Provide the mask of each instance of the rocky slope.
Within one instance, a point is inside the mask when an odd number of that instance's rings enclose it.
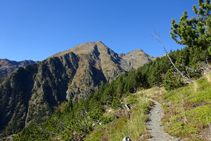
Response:
[[[144,65],[144,64],[154,60],[155,58],[147,54],[142,50],[140,49],[136,49],[138,50],[135,50],[125,54],[121,53],[123,54],[119,54],[119,57],[121,57],[121,67],[126,70],[128,71],[133,67],[135,69],[139,68],[139,67]]]
[[[3,77],[9,74],[15,70],[16,68],[24,66],[35,63],[35,62],[31,60],[27,60],[16,62],[18,61],[13,61],[6,59],[0,59],[0,80],[2,76]]]
[[[136,68],[144,63],[138,58],[142,58],[138,50],[131,53],[119,55],[117,54],[106,46],[100,41],[96,42],[87,42],[65,51],[56,54],[44,60],[44,61],[18,68],[10,74],[3,78],[0,83],[0,130],[1,136],[19,132],[25,126],[32,122],[39,122],[48,118],[58,106],[64,101],[82,99],[87,97],[89,93],[97,90],[101,81],[105,82],[113,79],[118,75],[127,71],[132,67]],[[151,60],[151,58],[144,60]]]

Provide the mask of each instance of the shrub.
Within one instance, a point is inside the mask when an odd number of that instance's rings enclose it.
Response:
[[[116,119],[113,115],[111,116],[106,117],[102,116],[98,119],[104,124],[108,123]]]
[[[168,70],[166,74],[166,75],[163,80],[164,86],[167,91],[170,91],[177,88],[184,86],[184,82],[181,80],[181,76],[175,76],[172,72]]]

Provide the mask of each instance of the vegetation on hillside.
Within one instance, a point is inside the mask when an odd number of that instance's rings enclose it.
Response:
[[[211,7],[210,0],[205,0],[207,1],[201,0],[198,2],[199,8],[197,9],[196,5],[193,6],[193,10],[196,15],[197,13],[197,18],[195,17],[191,17],[190,19],[186,19],[188,18],[187,11],[184,12],[182,17],[180,19],[179,24],[177,24],[175,19],[172,19],[172,26],[171,28],[172,32],[170,32],[171,36],[171,37],[175,42],[179,44],[186,45],[191,48],[199,48],[205,50],[210,53],[211,53],[211,18],[210,13]]]
[[[82,138],[86,136],[86,140],[99,140],[102,136],[106,136],[111,140],[120,140],[126,135],[130,135],[133,139],[138,139],[140,135],[148,134],[146,128],[142,125],[138,130],[134,124],[135,123],[141,125],[148,120],[146,114],[151,104],[142,97],[131,98],[131,93],[135,93],[138,90],[150,88],[154,86],[161,86],[163,85],[168,92],[155,93],[152,97],[160,101],[163,105],[165,116],[163,119],[163,123],[166,131],[172,135],[187,139],[202,140],[200,133],[204,133],[206,128],[210,128],[211,118],[210,112],[211,98],[209,93],[210,91],[210,82],[205,81],[204,78],[198,80],[192,84],[185,86],[185,84],[175,71],[166,55],[146,64],[136,70],[133,69],[127,73],[118,76],[114,81],[103,83],[100,84],[98,91],[94,93],[90,93],[87,99],[73,102],[69,101],[63,109],[59,109],[48,119],[43,123],[36,125],[31,124],[15,137],[15,140],[38,139],[51,140],[53,135],[54,136],[60,137],[65,140],[78,139]],[[184,74],[190,78],[195,79],[200,78],[200,71],[196,71],[199,67],[197,63],[200,62],[209,61],[207,56],[210,51],[210,28],[211,24],[210,13],[211,7],[210,0],[206,0],[203,4],[203,0],[199,0],[199,12],[194,5],[194,12],[198,15],[198,19],[195,18],[187,19],[187,12],[184,12],[178,25],[173,18],[172,23],[173,26],[171,34],[173,39],[179,44],[188,45],[181,50],[170,51],[169,55],[176,66]],[[105,107],[109,107],[115,110],[122,107],[122,103],[128,95],[128,99],[132,99],[131,104],[135,101],[136,105],[134,109],[129,113],[133,116],[129,121],[126,116],[119,117],[109,116],[104,116],[106,109]],[[92,126],[93,122],[99,120],[100,118],[105,125],[99,126],[94,130]],[[34,129],[38,134],[31,133]],[[142,120],[138,120],[139,116]],[[177,39],[178,36],[180,40]]]
[[[211,89],[210,74],[206,76],[208,77],[202,77],[198,80],[193,83],[181,88],[176,89],[169,92],[161,92],[158,90],[154,90],[150,92],[152,93],[146,93],[146,96],[155,99],[161,103],[163,108],[164,108],[164,114],[165,114],[162,120],[162,122],[164,126],[166,132],[173,136],[176,136],[181,138],[185,138],[191,140],[208,140],[208,136],[207,136],[211,129],[210,122],[211,124],[211,97],[210,93]]]
[[[125,115],[114,121],[106,124],[96,126],[94,131],[85,138],[85,141],[99,141],[100,139],[104,140],[115,141],[122,140],[125,136],[129,136],[133,141],[136,140],[142,140],[150,138],[151,136],[147,130],[147,128],[144,124],[149,120],[147,115],[146,115],[149,111],[149,107],[153,105],[153,102],[150,101],[143,97],[143,93],[135,93],[137,94],[130,95],[126,98],[125,102],[130,104],[134,106],[134,108],[129,112]],[[108,112],[102,116],[106,117],[113,114],[113,113],[106,111]],[[113,112],[117,112],[118,111],[113,109]]]
[[[81,137],[87,135],[93,130],[92,126],[92,122],[98,120],[104,113],[106,109],[104,108],[105,106],[114,108],[115,109],[122,107],[121,103],[125,97],[135,92],[139,89],[148,88],[155,86],[160,86],[163,82],[163,80],[166,80],[167,75],[164,75],[168,72],[175,72],[171,65],[165,65],[171,63],[166,56],[164,56],[153,61],[143,66],[136,70],[132,70],[127,73],[120,75],[113,81],[101,84],[97,92],[90,94],[86,100],[77,101],[76,100],[74,104],[70,101],[63,110],[59,109],[47,120],[43,123],[38,125],[41,128],[53,133],[58,134],[62,138],[68,140],[75,137],[76,135]],[[176,65],[185,73],[190,77],[194,77],[198,75],[198,74],[188,72],[184,66],[190,66],[193,68],[197,68],[196,63],[205,60],[205,52],[201,51],[200,52],[196,49],[188,48],[187,47],[182,50],[172,51],[169,54]],[[23,130],[25,131],[18,134],[19,138],[27,138],[31,137],[28,131],[34,130],[31,128],[39,128],[36,126],[29,126]],[[49,139],[51,134],[47,133]],[[175,81],[171,79],[167,81]],[[111,122],[112,120],[108,121]]]

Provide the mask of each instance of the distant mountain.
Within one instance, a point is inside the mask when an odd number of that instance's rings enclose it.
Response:
[[[119,54],[119,57],[121,57],[121,67],[125,70],[129,71],[132,67],[135,69],[140,68],[138,67],[142,66],[147,63],[154,60],[155,58],[147,54],[142,50],[140,49],[136,49],[138,50],[135,50],[125,54],[121,53],[123,54]]]
[[[138,50],[125,54],[119,54],[119,55],[110,49],[100,41],[96,42],[89,42],[78,45],[75,47],[65,51],[56,54],[48,58],[43,61],[28,65],[24,67],[20,67],[16,69],[11,73],[3,78],[0,83],[0,132],[2,137],[5,133],[9,134],[16,133],[20,131],[31,122],[39,122],[45,120],[53,113],[54,109],[60,105],[63,101],[83,99],[87,97],[92,92],[96,91],[101,81],[105,82],[113,79],[120,74],[126,72],[132,67],[136,68],[150,61],[154,58],[146,54],[142,50]]]
[[[0,78],[9,74],[15,70],[16,68],[24,66],[35,63],[35,62],[31,60],[27,60],[16,62],[18,61],[13,61],[6,59],[0,59]]]

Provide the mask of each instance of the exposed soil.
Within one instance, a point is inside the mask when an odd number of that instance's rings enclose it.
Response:
[[[150,121],[148,123],[147,121],[147,126],[149,131],[152,136],[152,138],[147,140],[151,141],[180,141],[180,139],[173,137],[167,134],[164,130],[163,126],[161,124],[161,119],[163,115],[163,110],[162,112],[161,104],[156,101],[152,99],[148,99],[154,102],[154,105],[150,112],[149,117]]]

